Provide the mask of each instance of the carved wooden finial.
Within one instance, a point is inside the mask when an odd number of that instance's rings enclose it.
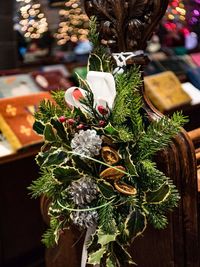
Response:
[[[89,17],[92,16],[96,16],[99,28],[101,42],[108,45],[112,52],[133,52],[137,50],[145,49],[147,42],[151,36],[154,29],[164,14],[166,10],[169,0],[84,0],[85,10]]]

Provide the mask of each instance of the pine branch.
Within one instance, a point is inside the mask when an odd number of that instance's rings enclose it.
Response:
[[[39,197],[44,194],[49,197],[54,197],[57,195],[61,188],[60,189],[60,185],[54,178],[53,180],[52,174],[49,169],[42,169],[41,174],[41,176],[36,180],[32,182],[32,183],[28,188],[31,192],[32,197],[35,198]]]
[[[89,29],[90,29],[89,31],[88,38],[93,45],[95,49],[96,48],[99,46],[99,34],[97,30],[97,21],[95,16],[94,16],[90,18]]]
[[[138,146],[138,158],[142,160],[151,158],[157,152],[166,147],[174,136],[179,133],[180,129],[185,123],[187,121],[185,117],[183,117],[181,113],[175,113],[170,120],[167,116],[162,118],[158,121],[152,122],[147,128],[146,133],[142,135],[139,141]]]
[[[176,207],[178,206],[178,203],[180,199],[180,197],[176,188],[169,179],[170,188],[171,192],[167,199],[163,202],[157,205],[148,205],[144,208],[146,208],[148,212],[148,219],[151,224],[157,229],[162,229],[166,228],[167,224],[168,224],[168,220],[166,216],[167,213],[171,211]]]
[[[143,130],[143,121],[140,112],[142,105],[141,97],[138,90],[141,85],[141,76],[138,68],[134,67],[127,72],[128,73],[118,74],[116,77],[117,96],[116,97],[111,119],[115,127],[122,130],[122,135],[123,133],[122,128],[126,129],[126,133],[129,128],[129,133],[130,139],[127,138],[123,141],[129,141],[133,140],[133,137],[137,139]],[[128,133],[125,134],[128,136]]]
[[[164,229],[166,228],[168,224],[168,220],[166,216],[161,213],[158,208],[153,206],[147,210],[149,211],[148,220],[149,222],[154,228],[159,230]],[[155,209],[157,210],[154,210]]]
[[[143,177],[143,179],[139,179],[139,186],[144,192],[149,190],[153,191],[158,189],[167,179],[167,177],[161,171],[157,170],[156,165],[155,163],[149,160],[146,160],[142,161],[138,164],[136,166],[139,177]]]
[[[158,189],[163,183],[167,182],[168,184],[170,189],[170,193],[166,199],[166,200],[160,203],[154,204],[145,204],[145,210],[147,211],[148,217],[148,221],[157,229],[164,229],[166,226],[168,222],[166,215],[166,213],[170,211],[174,208],[177,207],[179,199],[180,199],[178,192],[172,181],[156,168],[156,164],[154,162],[148,161],[144,161],[140,163],[140,167],[136,169],[138,170],[139,176],[143,178],[138,181],[138,187],[142,192],[149,191],[149,190],[154,191]]]
[[[89,30],[90,28],[88,37],[90,41],[93,45],[93,53],[97,55],[102,60],[102,64],[104,72],[112,72],[113,67],[114,63],[113,64],[113,59],[107,48],[100,43],[99,38],[99,33],[97,27],[97,22],[96,17],[92,17],[90,21]]]
[[[57,115],[57,111],[56,107],[53,103],[48,100],[44,100],[42,101],[41,101],[39,106],[38,109],[38,110],[35,114],[35,119],[41,121],[45,123],[49,122],[51,119],[52,118]]]
[[[52,247],[56,244],[56,240],[54,239],[56,239],[55,235],[56,229],[60,228],[59,227],[59,223],[60,224],[58,219],[54,217],[51,217],[50,224],[50,228],[43,234],[42,239],[42,243],[48,248]]]
[[[107,205],[99,210],[99,226],[105,233],[106,234],[113,234],[117,232],[116,221],[115,223],[114,214],[114,209],[112,205]],[[102,199],[101,204],[105,203],[105,200],[103,200]]]

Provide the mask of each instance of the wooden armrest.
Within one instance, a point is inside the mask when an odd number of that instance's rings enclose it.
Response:
[[[189,136],[194,143],[198,141],[200,141],[200,128],[198,128],[196,129],[188,132],[188,134]]]
[[[200,192],[200,168],[198,168],[197,171],[198,185],[198,192]]]

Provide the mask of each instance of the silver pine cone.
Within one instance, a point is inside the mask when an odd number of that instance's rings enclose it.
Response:
[[[79,211],[75,212],[72,212],[70,215],[70,217],[74,224],[78,226],[78,227],[83,229],[92,227],[93,226],[97,224],[98,219],[98,215],[97,211]]]
[[[99,154],[100,148],[101,150],[102,140],[100,136],[99,136],[95,130],[89,130],[89,129],[85,131],[83,130],[79,131],[79,133],[76,133],[74,137],[71,142],[71,146],[74,152],[80,154],[87,156],[92,157]]]
[[[98,193],[96,183],[90,177],[86,176],[77,181],[73,181],[67,190],[72,199],[75,204],[79,207],[83,205],[86,205],[90,203],[95,199],[96,199]]]

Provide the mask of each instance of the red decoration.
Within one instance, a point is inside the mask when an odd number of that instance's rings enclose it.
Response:
[[[62,123],[66,122],[66,120],[67,120],[65,116],[61,116],[58,120]]]
[[[69,125],[73,125],[77,122],[73,119],[68,119],[67,122]]]
[[[86,128],[85,127],[83,124],[79,124],[77,127],[78,130],[82,130]]]
[[[102,127],[104,127],[106,123],[104,120],[100,120],[99,122],[99,126]]]
[[[108,109],[103,106],[98,106],[97,108],[100,114],[105,115],[109,114],[108,113]]]

